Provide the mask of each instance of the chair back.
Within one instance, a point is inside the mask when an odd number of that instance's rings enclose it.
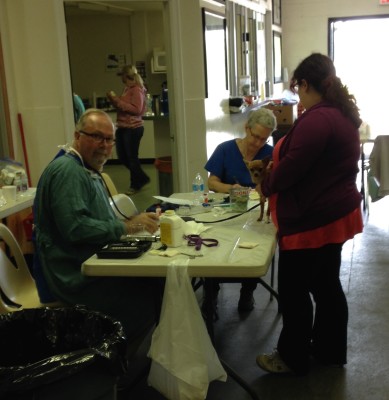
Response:
[[[22,308],[36,308],[42,306],[40,302],[34,279],[31,274],[22,251],[16,239],[13,234],[6,225],[0,223],[0,238],[4,243],[8,251],[14,258],[16,265],[12,262],[3,246],[0,249],[0,288],[3,296],[0,307],[0,312],[20,310]]]
[[[114,183],[111,178],[108,174],[103,172],[101,175],[104,180],[105,184],[106,184],[111,195],[113,196],[118,194],[118,191]]]
[[[123,220],[126,218],[121,214],[123,214],[128,217],[138,213],[137,207],[134,203],[131,198],[124,194],[118,194],[113,196],[112,195],[112,199],[110,199],[110,204],[113,210],[118,218]]]

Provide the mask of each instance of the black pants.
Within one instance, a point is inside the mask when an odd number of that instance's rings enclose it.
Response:
[[[279,251],[278,282],[279,299],[283,318],[283,327],[279,339],[277,348],[282,358],[291,369],[298,373],[304,374],[309,371],[310,355],[312,354],[322,362],[330,364],[345,364],[347,352],[347,335],[348,313],[347,301],[342,288],[339,277],[341,258],[342,244],[330,244],[317,249]],[[311,295],[312,295],[316,306],[314,311]]]
[[[141,140],[143,136],[144,128],[143,126],[134,129],[128,128],[118,128],[116,131],[116,149],[118,157],[122,164],[128,168],[130,172],[130,187],[137,190],[149,182],[149,178],[146,173],[142,170],[139,158],[139,149]]]

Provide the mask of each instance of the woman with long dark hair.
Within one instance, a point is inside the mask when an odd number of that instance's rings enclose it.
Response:
[[[262,191],[269,199],[273,220],[278,229],[279,243],[278,286],[283,325],[276,349],[273,353],[258,355],[257,364],[266,371],[275,373],[292,372],[305,375],[310,369],[311,360],[327,365],[343,366],[347,361],[347,341],[348,307],[339,277],[340,272],[342,245],[362,231],[361,196],[356,185],[360,147],[358,127],[362,124],[355,99],[337,76],[332,60],[327,56],[315,53],[303,60],[295,70],[291,80],[291,89],[297,92],[306,111],[296,121],[287,135],[278,142],[273,152],[273,167],[269,176],[262,186]]]

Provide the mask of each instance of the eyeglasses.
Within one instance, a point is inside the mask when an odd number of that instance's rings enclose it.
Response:
[[[297,94],[299,89],[300,83],[297,82],[297,80],[293,80],[292,82],[291,80],[290,86],[289,88],[292,93]]]
[[[90,133],[80,130],[79,133],[80,133],[91,138],[97,144],[101,144],[105,142],[108,146],[113,146],[116,142],[116,140],[114,138],[110,137],[105,137],[97,133]]]
[[[253,132],[251,128],[249,128],[250,133],[252,138],[259,141],[263,143],[268,143],[269,139],[267,136],[267,138],[263,138],[257,134]]]

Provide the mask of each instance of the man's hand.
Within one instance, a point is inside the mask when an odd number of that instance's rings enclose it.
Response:
[[[158,223],[159,219],[157,215],[155,213],[151,212],[145,212],[138,215],[133,216],[130,220],[126,221],[125,222],[127,230],[128,235],[134,232],[131,232],[131,225],[138,224],[139,224],[143,225],[148,232],[152,234],[153,233],[158,230]]]

